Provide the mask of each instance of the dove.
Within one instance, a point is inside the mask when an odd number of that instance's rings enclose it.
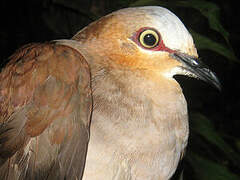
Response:
[[[55,40],[49,42],[28,44],[19,49],[9,58],[9,62],[2,70],[0,74],[0,176],[4,179],[14,180],[27,179],[52,179],[115,180],[167,180],[173,175],[188,143],[189,130],[187,104],[180,85],[174,78],[174,75],[183,75],[203,80],[219,89],[221,88],[219,80],[211,70],[199,60],[197,51],[192,37],[179,18],[166,8],[155,6],[147,6],[145,7],[126,8],[111,13],[93,22],[75,34],[71,39]]]

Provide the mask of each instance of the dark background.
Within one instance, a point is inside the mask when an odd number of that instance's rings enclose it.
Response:
[[[10,55],[18,48],[25,44],[32,42],[43,42],[56,39],[70,38],[79,30],[91,22],[106,14],[115,10],[134,5],[162,5],[173,11],[184,23],[190,31],[198,33],[194,37],[201,59],[218,75],[223,87],[221,93],[203,82],[179,76],[175,78],[181,83],[189,106],[191,135],[185,159],[181,164],[175,178],[192,179],[212,179],[216,180],[221,179],[240,179],[240,120],[239,116],[240,110],[240,83],[239,79],[240,63],[240,53],[239,49],[240,35],[240,13],[238,1],[228,1],[224,0],[206,1],[195,0],[189,1],[181,1],[175,0],[171,1],[143,0],[110,0],[35,0],[15,1],[9,0],[0,0],[0,44],[1,54],[0,52],[1,68],[6,64]],[[211,28],[209,23],[211,16],[203,16],[209,13],[219,21],[213,21],[213,26],[217,29]],[[207,6],[201,10],[200,6],[194,7],[198,3]],[[198,37],[205,36],[209,41],[203,41]],[[218,13],[210,12],[218,7]],[[181,6],[181,2],[185,2],[185,6]],[[217,26],[220,21],[221,27]],[[215,46],[216,43],[221,46]]]

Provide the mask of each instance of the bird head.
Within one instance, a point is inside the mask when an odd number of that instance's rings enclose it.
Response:
[[[122,69],[141,72],[145,76],[154,79],[164,78],[166,79],[173,80],[173,76],[178,74],[185,75],[201,79],[220,89],[220,84],[214,73],[198,59],[198,55],[192,37],[178,17],[168,10],[162,7],[152,6],[145,7],[128,8],[116,11],[92,23],[75,35],[73,39],[78,41],[96,56],[98,58],[91,58],[98,63],[107,68],[116,69]]]

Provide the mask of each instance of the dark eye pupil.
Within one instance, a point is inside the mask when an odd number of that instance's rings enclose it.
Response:
[[[153,46],[156,42],[156,39],[154,35],[150,34],[146,34],[144,37],[144,43],[149,46]]]

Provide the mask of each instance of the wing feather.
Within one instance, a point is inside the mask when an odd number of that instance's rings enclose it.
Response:
[[[80,52],[68,46],[49,42],[51,43],[34,44],[30,44],[20,49],[10,57],[10,61],[0,74],[0,176],[4,179],[74,179],[81,179],[84,167],[86,153],[89,137],[89,131],[90,117],[92,109],[92,104],[90,74],[88,64]]]

